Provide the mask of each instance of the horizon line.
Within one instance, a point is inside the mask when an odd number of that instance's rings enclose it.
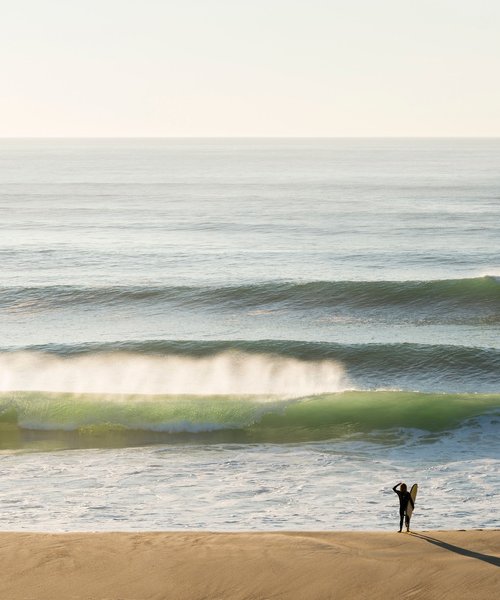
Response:
[[[280,135],[196,135],[177,136],[123,135],[114,136],[110,135],[98,136],[65,135],[7,136],[0,135],[0,140],[47,140],[51,139],[55,140],[86,139],[90,140],[123,139],[141,139],[162,140],[173,139],[177,140],[192,139],[219,139],[223,140],[230,139],[267,139],[271,140],[300,139],[308,140],[319,139],[367,139],[458,139],[484,139],[489,140],[496,139],[500,139],[500,135],[408,135],[371,135],[333,136],[295,135],[286,136]]]

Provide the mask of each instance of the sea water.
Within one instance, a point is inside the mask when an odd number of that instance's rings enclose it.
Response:
[[[393,529],[398,525],[397,498],[390,488],[400,481],[419,482],[419,495],[412,523],[415,528],[499,527],[500,449],[500,139],[275,139],[93,140],[0,140],[0,528],[6,530],[162,530]]]

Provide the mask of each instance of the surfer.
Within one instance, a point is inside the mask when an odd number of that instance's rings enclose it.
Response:
[[[399,512],[400,516],[400,521],[399,532],[403,531],[402,530],[403,524],[403,520],[405,520],[406,529],[409,531],[410,517],[407,513],[408,502],[411,504],[412,510],[414,507],[414,502],[410,494],[411,493],[407,491],[407,487],[405,483],[400,482],[392,488],[394,492],[398,495],[400,503],[400,508]],[[400,485],[400,490],[395,489]]]

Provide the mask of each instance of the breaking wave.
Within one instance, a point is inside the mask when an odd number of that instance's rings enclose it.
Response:
[[[406,428],[436,431],[460,427],[465,420],[492,414],[500,424],[500,395],[458,394],[431,394],[391,391],[350,391],[291,399],[267,396],[172,396],[80,394],[37,392],[3,392],[0,396],[0,425],[8,425],[18,431],[26,430],[76,432],[81,436],[101,436],[121,434],[125,445],[133,442],[134,432],[142,431],[162,435],[159,440],[167,442],[178,434],[204,434],[218,432],[217,441],[266,442],[278,443],[322,440],[399,428]],[[229,437],[219,437],[224,431]]]
[[[402,344],[345,344],[288,340],[239,340],[199,341],[154,340],[148,341],[39,346],[10,351],[0,351],[0,390],[26,390],[82,392],[194,394],[280,394],[294,397],[339,391],[350,388],[399,388],[422,391],[477,392],[494,393],[500,391],[500,349],[444,345]]]

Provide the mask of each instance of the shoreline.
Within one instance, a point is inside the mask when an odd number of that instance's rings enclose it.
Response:
[[[475,529],[454,531],[438,530],[415,531],[410,533],[345,531],[225,532],[192,531],[186,532],[85,532],[58,533],[0,532],[0,558],[2,566],[0,597],[6,600],[76,600],[245,599],[273,598],[319,600],[330,598],[377,599],[396,598],[449,599],[457,600],[494,598],[500,586],[500,529]]]

